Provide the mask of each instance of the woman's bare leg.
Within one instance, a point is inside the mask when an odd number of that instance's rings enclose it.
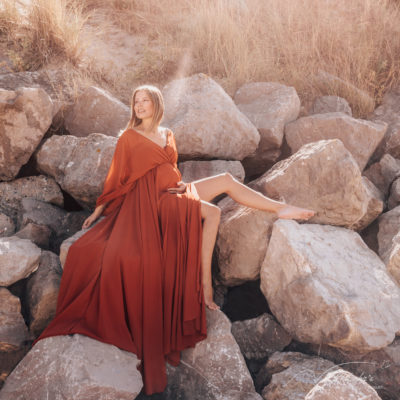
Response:
[[[225,193],[229,195],[234,200],[239,203],[249,207],[271,212],[278,211],[287,205],[273,200],[265,196],[261,193],[252,189],[233,178],[231,174],[227,173],[222,173],[224,174],[217,175],[192,182],[195,186],[200,198],[203,200],[208,202],[220,194]]]
[[[202,242],[201,257],[202,279],[205,303],[207,307],[213,310],[219,309],[219,307],[213,300],[212,277],[211,270],[212,260],[212,256],[218,230],[221,212],[219,207],[201,200],[201,213],[203,220],[203,227]]]

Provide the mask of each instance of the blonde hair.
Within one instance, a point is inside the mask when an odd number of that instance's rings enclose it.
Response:
[[[152,130],[159,125],[163,117],[164,113],[164,104],[163,97],[160,90],[156,87],[151,85],[143,85],[136,88],[133,93],[131,101],[131,117],[125,129],[131,129],[141,124],[142,120],[137,117],[134,109],[135,101],[136,94],[140,91],[145,91],[149,96],[153,104],[154,108],[154,112],[151,125],[150,126],[150,130]]]

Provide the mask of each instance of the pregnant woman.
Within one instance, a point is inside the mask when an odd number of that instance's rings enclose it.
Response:
[[[102,193],[98,198],[94,212],[83,222],[83,228],[89,228],[101,215],[106,216],[70,246],[65,264],[58,298],[56,316],[36,341],[51,336],[79,333],[136,354],[141,361],[140,367],[146,395],[165,390],[167,382],[165,361],[178,366],[181,350],[192,346],[207,337],[205,306],[214,311],[219,308],[213,301],[211,273],[211,260],[219,223],[220,209],[208,201],[222,193],[226,193],[238,202],[247,206],[276,213],[281,218],[309,219],[314,211],[287,205],[270,199],[240,183],[227,173],[189,183],[183,183],[177,165],[177,152],[173,132],[160,126],[164,111],[163,99],[160,91],[152,86],[141,86],[133,92],[131,108],[132,115],[127,127],[118,140]]]

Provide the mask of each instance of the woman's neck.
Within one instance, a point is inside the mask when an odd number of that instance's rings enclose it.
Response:
[[[141,124],[137,127],[145,133],[148,134],[156,134],[158,131],[158,127],[159,125],[154,126],[152,130],[151,127],[151,125],[152,121],[150,120],[142,120]]]

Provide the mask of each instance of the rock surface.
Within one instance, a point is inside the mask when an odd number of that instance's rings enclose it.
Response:
[[[21,347],[24,341],[28,340],[28,330],[21,313],[21,306],[19,298],[11,294],[11,293],[7,288],[0,287],[0,351],[6,351],[15,350]]]
[[[337,364],[342,368],[367,381],[367,383],[373,387],[384,400],[398,400],[398,395],[400,392],[400,338],[396,338],[393,343],[384,348],[364,354],[360,354],[348,352],[330,346],[322,345],[306,345],[302,344],[303,351],[320,356]]]
[[[261,269],[261,288],[267,299],[271,310],[281,324],[293,337],[301,342],[332,345],[342,349],[360,352],[367,352],[385,347],[393,341],[396,333],[400,331],[400,289],[387,273],[384,265],[377,255],[368,248],[357,233],[343,228],[310,224],[301,225],[293,221],[279,220],[274,225],[267,253]]]
[[[260,136],[257,130],[247,117],[238,110],[233,101],[217,83],[205,74],[198,74],[190,77],[176,80],[167,84],[163,90],[166,112],[163,123],[174,132],[176,139],[178,152],[185,160],[200,157],[236,160],[241,160],[255,151],[260,140]],[[209,99],[213,99],[211,104]]]
[[[97,87],[92,86],[85,89],[76,100],[73,106],[67,112],[65,118],[65,127],[71,135],[82,137],[87,136],[92,133],[102,133],[111,136],[117,136],[121,130],[125,128],[130,118],[130,109],[124,104],[105,91]]]
[[[396,178],[396,179],[392,184],[390,190],[390,194],[388,200],[388,209],[390,210],[400,205],[400,178]]]
[[[365,170],[363,174],[381,191],[385,197],[388,195],[389,189],[393,181],[398,177],[400,177],[400,160],[395,159],[389,154],[385,154],[380,160],[380,161],[373,164],[367,169]]]
[[[8,286],[22,279],[27,277],[38,268],[41,251],[40,248],[27,239],[21,239],[15,236],[12,236],[4,238],[0,238],[0,286]]]
[[[20,178],[9,182],[0,182],[0,209],[8,215],[16,220],[18,214],[21,210],[21,202],[23,198],[29,197],[63,207],[64,203],[63,195],[60,188],[54,179],[43,175]]]
[[[339,112],[352,116],[352,111],[346,99],[337,96],[333,96],[320,96],[315,99],[309,114],[319,114],[335,112]]]
[[[182,180],[185,182],[190,182],[223,173],[228,172],[234,177],[241,182],[243,182],[245,177],[245,172],[243,167],[240,161],[212,160],[210,161],[188,161],[179,163],[178,167],[182,175]]]
[[[164,393],[164,399],[169,400],[183,399],[200,400],[204,399],[215,400],[221,400],[260,399],[259,395],[255,392],[254,385],[246,366],[245,362],[238,346],[230,331],[231,325],[227,317],[220,311],[213,311],[207,310],[207,338],[199,343],[193,348],[182,351],[181,361],[178,367],[167,365],[168,377],[168,385]]]
[[[29,277],[26,289],[27,300],[29,309],[30,319],[30,332],[37,338],[55,315],[57,300],[61,278],[62,271],[59,259],[57,255],[48,251],[42,251],[40,262],[38,269]]]
[[[139,372],[136,368],[138,361],[134,354],[121,350],[114,346],[100,342],[85,336],[76,334],[72,336],[58,336],[42,339],[34,346],[8,377],[0,393],[0,400],[19,400],[23,399],[38,400],[48,399],[57,400],[132,400],[138,395],[142,387],[142,380]]]
[[[253,209],[228,201],[224,200],[218,204],[221,206],[222,212],[218,235],[216,245],[219,269],[219,278],[224,285],[233,286],[258,278],[260,272],[261,264],[265,256],[273,224],[277,218],[275,214]]]
[[[8,216],[4,214],[0,213],[0,237],[4,237],[11,236],[15,231],[15,226],[13,220]]]
[[[297,120],[286,125],[285,130],[285,135],[287,142],[293,153],[299,150],[305,144],[321,140],[336,139],[340,139],[346,148],[352,154],[360,169],[362,171],[383,137],[388,126],[383,123],[374,123],[370,121],[362,120],[353,118],[343,113],[325,113],[300,118]]]
[[[320,379],[329,371],[337,367],[331,362],[318,357],[313,357],[298,353],[275,353],[268,361],[260,374],[267,375],[272,375],[271,381],[262,391],[263,400],[304,400],[305,396]]]
[[[41,248],[48,249],[50,245],[50,239],[52,234],[52,230],[47,226],[29,222],[22,229],[15,233],[15,237],[16,236],[22,239],[28,239]]]
[[[361,399],[372,400],[380,400],[380,398],[374,389],[368,385],[365,381],[344,370],[337,370],[329,373],[315,385],[307,395],[306,394],[305,400],[332,400],[345,399],[350,400],[352,399],[357,400]]]
[[[238,89],[234,97],[234,101],[241,112],[246,115],[258,130],[260,134],[260,141],[255,155],[248,157],[243,161],[246,167],[246,170],[250,170],[250,175],[259,172],[265,172],[266,168],[271,162],[275,162],[279,156],[284,134],[284,128],[286,124],[294,120],[298,117],[300,109],[300,100],[295,89],[275,82],[254,82],[245,84]]]
[[[366,215],[370,201],[370,194],[364,186],[359,168],[351,154],[338,139],[315,142],[304,145],[300,150],[289,158],[279,162],[268,172],[248,185],[275,199],[280,199],[289,204],[314,210],[317,214],[308,221],[317,223],[360,228],[359,222]]]
[[[94,133],[84,138],[79,138],[69,135],[61,136],[55,135],[47,140],[36,154],[36,158],[39,169],[44,173],[53,177],[61,187],[83,206],[87,208],[95,205],[97,197],[101,194],[105,178],[107,174],[114,152],[117,139],[106,135]]]
[[[381,258],[385,261],[387,261],[392,250],[393,244],[393,240],[400,231],[400,206],[399,206],[381,215],[378,220],[379,228],[378,234],[379,254]]]
[[[385,93],[381,105],[375,109],[370,118],[372,121],[382,121],[388,124],[388,128],[384,138],[378,148],[374,157],[377,159],[381,158],[385,154],[389,154],[396,158],[400,158],[400,88],[394,88]]]
[[[282,351],[291,341],[291,337],[280,325],[276,323],[271,315],[265,313],[258,317],[243,321],[237,321],[233,323],[231,328],[232,334],[238,344],[243,355],[248,359],[261,359],[271,355],[277,351]]]
[[[51,124],[52,118],[53,104],[50,98],[44,90],[39,88],[20,88],[15,91],[0,90],[0,180],[11,180],[17,175],[21,167],[26,164]]]

